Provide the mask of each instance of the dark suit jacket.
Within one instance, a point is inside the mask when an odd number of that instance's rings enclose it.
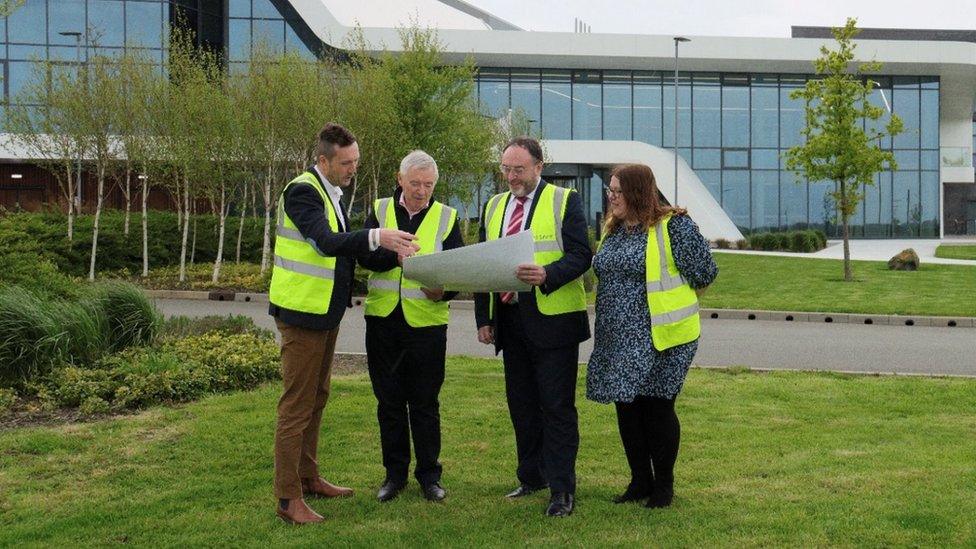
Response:
[[[308,329],[325,330],[335,329],[339,325],[346,308],[351,307],[351,297],[356,257],[369,253],[368,230],[349,231],[347,226],[343,232],[341,220],[339,232],[333,232],[329,226],[321,195],[307,184],[297,184],[291,186],[283,197],[285,211],[304,238],[315,246],[322,256],[333,256],[337,257],[333,293],[328,311],[323,315],[295,311],[271,304],[269,308],[269,314],[288,324]],[[318,184],[326,189],[313,166],[307,170],[314,175]],[[344,216],[348,219],[345,206],[340,203]]]
[[[562,229],[564,256],[559,260],[544,266],[546,273],[546,282],[538,288],[543,294],[548,295],[584,274],[591,267],[592,255],[588,240],[587,226],[579,193],[570,192]],[[539,312],[534,290],[518,293],[518,309],[523,327],[529,337],[539,348],[548,349],[579,343],[590,338],[589,322],[586,310],[556,315],[545,315]],[[505,334],[499,332],[497,320],[500,303],[499,294],[475,293],[475,314],[478,327],[492,325],[495,329],[495,340],[496,354],[505,347]],[[485,241],[487,221],[483,210],[478,241]],[[537,201],[533,199],[525,230],[530,228]],[[494,300],[495,319],[489,320],[489,300]],[[536,192],[536,197],[548,183],[541,181]],[[499,206],[504,212],[508,202]]]

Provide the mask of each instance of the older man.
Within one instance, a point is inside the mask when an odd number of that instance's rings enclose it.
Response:
[[[406,486],[410,459],[410,440],[412,434],[416,456],[415,476],[425,498],[431,501],[442,501],[446,494],[440,483],[442,468],[438,460],[441,444],[438,394],[444,379],[447,325],[449,320],[448,302],[456,293],[434,288],[424,288],[417,282],[402,276],[402,262],[409,254],[377,250],[360,260],[360,264],[371,271],[365,311],[368,368],[377,405],[385,479],[376,497],[383,502],[394,499]],[[376,200],[365,228],[397,229],[417,236],[418,254],[427,254],[463,246],[456,210],[432,199],[438,177],[437,163],[425,152],[416,150],[402,159],[397,177],[398,186],[392,197]]]
[[[320,475],[317,454],[320,423],[330,391],[331,368],[339,324],[350,301],[355,257],[380,247],[412,253],[414,236],[394,229],[351,230],[341,198],[342,188],[349,185],[356,173],[360,155],[356,138],[342,126],[328,123],[319,133],[314,165],[285,185],[278,203],[276,240],[274,250],[274,264],[269,293],[269,313],[274,317],[281,336],[281,359],[284,390],[277,407],[274,490],[279,501],[276,512],[286,522],[299,524],[320,522],[324,519],[306,504],[304,497],[335,497],[352,495],[351,489],[331,484]]]

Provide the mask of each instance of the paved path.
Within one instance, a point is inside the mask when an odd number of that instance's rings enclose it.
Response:
[[[976,375],[976,334],[973,329],[841,324],[827,324],[705,319],[703,323],[703,337],[694,364],[709,367],[743,366],[766,369],[828,370],[832,371],[920,374]],[[203,316],[209,314],[236,314],[251,316],[258,325],[274,330],[273,320],[267,313],[267,303],[222,302],[190,300],[158,300],[157,304],[165,315]],[[493,357],[491,348],[477,342],[472,310],[452,309],[448,337],[448,354]],[[346,312],[336,346],[340,352],[365,352],[363,307],[356,307]],[[581,346],[581,361],[586,361],[592,349],[592,339]]]
[[[851,259],[857,260],[887,261],[902,250],[912,248],[916,251],[922,264],[948,264],[976,266],[976,261],[939,258],[935,257],[935,251],[939,244],[976,244],[976,240],[958,238],[942,240],[929,239],[879,240],[850,240]],[[828,259],[843,259],[843,251],[842,240],[829,240],[826,248],[817,252],[809,253],[777,252],[726,250],[714,250],[721,253],[740,253],[756,255],[766,255]]]

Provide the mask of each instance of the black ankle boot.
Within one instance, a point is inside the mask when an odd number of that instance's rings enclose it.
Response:
[[[666,481],[658,481],[651,492],[645,507],[650,508],[662,508],[670,506],[673,500],[674,493],[673,488],[673,479]]]
[[[652,484],[648,482],[632,481],[623,493],[616,496],[612,499],[613,503],[619,504],[629,502],[641,500],[652,494]]]

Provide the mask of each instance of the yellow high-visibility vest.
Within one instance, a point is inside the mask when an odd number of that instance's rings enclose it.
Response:
[[[307,184],[316,190],[322,198],[330,229],[334,232],[339,232],[338,216],[330,200],[314,175],[307,170],[288,183],[278,199],[276,237],[274,249],[274,263],[269,292],[269,302],[285,309],[314,314],[325,314],[329,309],[333,293],[336,262],[336,257],[321,255],[309,240],[303,237],[284,209],[284,195],[292,185]]]
[[[422,327],[444,325],[449,323],[449,308],[447,302],[432,301],[422,292],[420,283],[402,276],[402,268],[398,266],[387,271],[371,273],[368,280],[368,291],[364,315],[386,317],[394,310],[398,302],[401,303],[404,317],[410,327]],[[416,233],[419,250],[415,255],[422,255],[442,251],[444,242],[457,221],[457,211],[437,201],[433,201]],[[374,201],[374,208],[380,227],[398,229],[394,202],[392,198],[385,198]]]
[[[534,261],[537,265],[544,266],[559,260],[565,255],[562,238],[562,228],[570,192],[574,191],[547,183],[534,197],[535,205],[529,225],[535,245]],[[543,294],[538,286],[534,289],[538,310],[545,315],[554,315],[586,310],[586,298],[582,277],[578,277],[548,295]],[[511,193],[505,192],[493,196],[486,205],[486,240],[494,240],[502,237],[505,212]],[[489,318],[494,318],[494,300],[490,300]]]
[[[671,217],[670,213],[648,231],[645,263],[647,300],[651,323],[651,336],[654,347],[660,351],[699,339],[700,334],[699,300],[696,293],[678,271],[673,257],[667,224]]]

